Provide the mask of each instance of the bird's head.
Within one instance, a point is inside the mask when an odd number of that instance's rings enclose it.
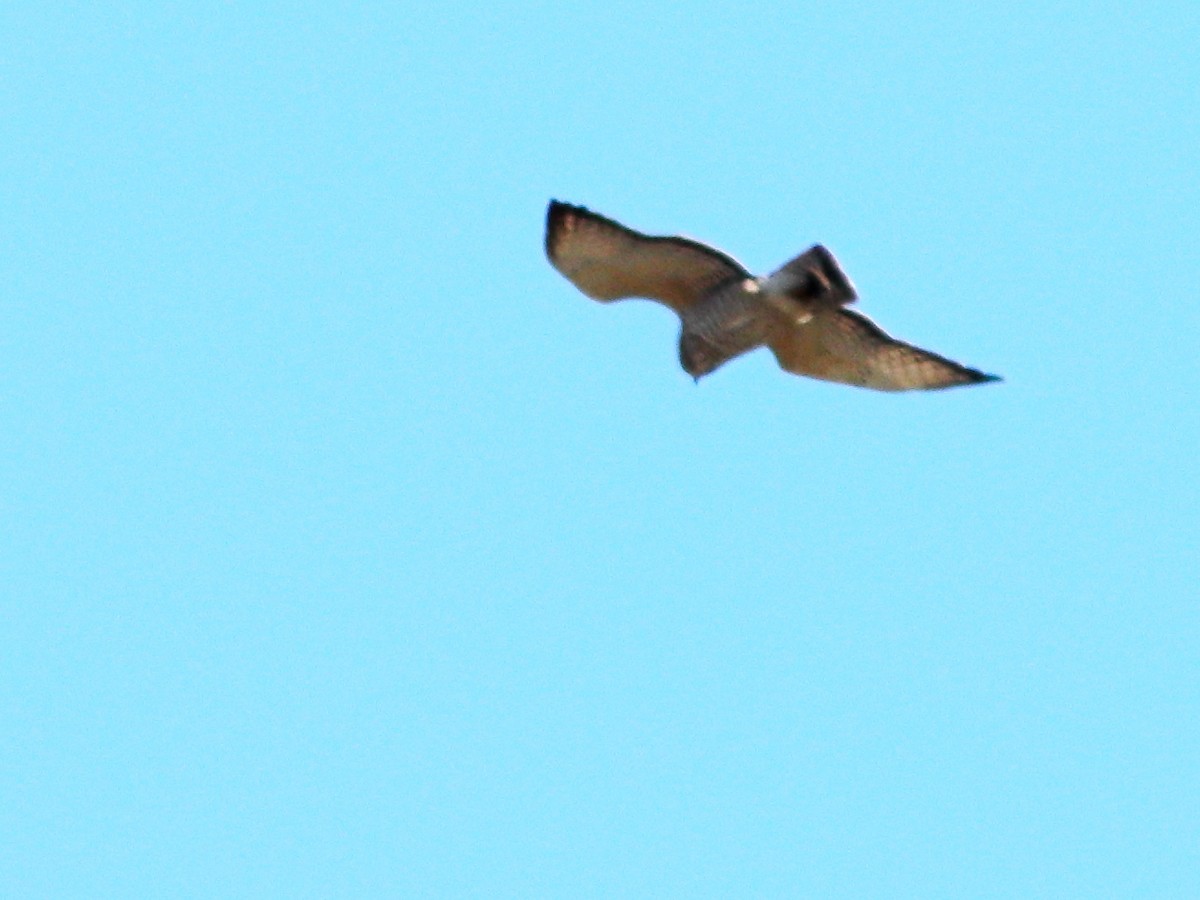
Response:
[[[700,378],[716,369],[725,361],[713,345],[694,334],[685,331],[681,333],[679,344],[679,357],[682,368],[698,382]]]

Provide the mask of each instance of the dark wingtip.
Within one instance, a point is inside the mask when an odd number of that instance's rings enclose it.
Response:
[[[623,227],[591,211],[586,207],[551,199],[548,204],[546,216],[545,249],[547,257],[553,262],[555,250],[566,223],[573,218],[587,219],[604,221],[619,228]]]
[[[816,244],[811,248],[811,252],[815,253],[819,261],[821,274],[829,283],[835,295],[840,296],[851,302],[858,299],[857,291],[832,253],[823,244]]]
[[[555,220],[571,212],[587,212],[586,208],[560,201],[556,199],[550,199],[547,209],[547,220]]]
[[[926,386],[924,390],[942,390],[963,387],[992,382],[1000,382],[1004,380],[1001,376],[987,373],[946,359],[939,358],[953,370],[942,382]]]
[[[544,246],[547,257],[553,260],[554,256],[554,249],[562,222],[572,207],[555,199],[551,199],[547,207]]]
[[[981,371],[972,369],[968,371],[971,376],[971,383],[979,383],[1000,382],[1004,381],[1003,377],[998,375],[985,373]]]

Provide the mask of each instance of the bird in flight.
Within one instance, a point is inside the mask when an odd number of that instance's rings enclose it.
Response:
[[[678,236],[648,236],[582,207],[551,200],[547,211],[545,250],[552,265],[586,295],[603,302],[635,297],[652,299],[670,307],[680,318],[679,359],[683,369],[697,381],[733,358],[765,345],[770,348],[782,369],[800,375],[885,391],[926,390],[1001,380],[891,337],[866,316],[847,307],[858,298],[854,287],[830,252],[817,244],[766,277],[754,276],[729,255],[692,239]]]

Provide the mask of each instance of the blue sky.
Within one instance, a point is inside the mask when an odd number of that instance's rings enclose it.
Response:
[[[457,6],[141,3],[51,5],[13,2],[0,12],[0,622],[0,891],[8,896],[1190,896],[1200,892],[1200,632],[1196,407],[1200,209],[1200,6],[1033,2],[980,11],[965,4],[474,4]],[[787,376],[761,351],[694,385],[676,364],[674,318],[654,304],[594,305],[546,265],[540,242],[549,197],[585,204],[647,232],[692,234],[765,271],[819,240],[839,255],[870,314],[897,335],[1006,378],[1004,384],[921,395],[884,395]]]

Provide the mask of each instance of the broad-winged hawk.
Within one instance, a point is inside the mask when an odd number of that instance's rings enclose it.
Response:
[[[545,250],[551,263],[586,295],[604,302],[633,297],[651,298],[672,308],[682,321],[678,355],[683,368],[697,380],[733,358],[766,344],[783,369],[801,375],[886,391],[933,389],[1000,380],[995,377],[894,339],[864,315],[846,307],[858,298],[854,287],[830,252],[817,244],[767,277],[755,277],[728,254],[682,236],[648,236],[579,206],[551,201],[547,212]]]

